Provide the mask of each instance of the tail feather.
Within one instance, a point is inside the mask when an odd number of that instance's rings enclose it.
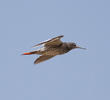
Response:
[[[37,54],[37,51],[35,51],[31,52],[24,53],[21,55],[26,55]]]

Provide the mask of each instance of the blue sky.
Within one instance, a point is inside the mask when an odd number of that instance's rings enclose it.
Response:
[[[1,49],[0,56],[1,60],[0,67],[0,95],[1,93],[0,99],[3,100],[110,100],[110,45],[109,47],[110,39],[110,0],[0,0],[0,41]],[[79,49],[73,50],[66,54],[61,56],[57,56],[54,58],[37,65],[33,64],[34,60],[38,57],[37,55],[29,56],[21,56],[22,53],[38,49],[36,48],[32,48],[32,46],[40,42],[59,35],[64,35],[64,38],[62,38],[62,41],[68,41],[68,42],[72,41],[78,44],[79,46],[88,48],[85,50],[81,50]]]

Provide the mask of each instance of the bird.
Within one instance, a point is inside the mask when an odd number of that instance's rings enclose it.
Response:
[[[72,42],[65,42],[61,41],[61,38],[65,37],[64,36],[64,35],[60,35],[60,36],[55,37],[46,41],[40,43],[34,46],[32,47],[34,47],[38,46],[43,45],[43,47],[35,51],[23,53],[22,55],[30,55],[35,54],[40,55],[34,62],[34,64],[37,64],[50,59],[58,55],[61,55],[66,53],[73,49],[79,48],[80,49],[85,49],[87,48],[83,48],[76,45],[76,43]]]

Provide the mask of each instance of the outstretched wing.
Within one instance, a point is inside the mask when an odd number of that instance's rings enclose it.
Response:
[[[45,55],[43,55],[41,56],[34,61],[34,64],[37,64],[49,59],[55,56]]]
[[[62,41],[60,39],[64,36],[62,35],[60,36],[58,36],[49,40],[42,42],[34,46],[34,47],[37,46],[44,44],[44,46],[50,46],[55,45],[56,46],[62,44]]]

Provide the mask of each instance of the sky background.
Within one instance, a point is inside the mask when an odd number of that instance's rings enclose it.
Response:
[[[110,0],[0,0],[0,49],[1,47],[0,54],[1,61],[0,64],[0,100],[110,100]],[[64,55],[58,56],[42,63],[35,65],[33,64],[34,60],[38,57],[37,55],[27,56],[21,56],[22,53],[38,49],[36,48],[32,48],[32,46],[40,42],[59,35],[64,35],[64,38],[62,38],[62,41],[74,42],[78,45],[82,47],[86,47],[88,50],[75,49]]]

